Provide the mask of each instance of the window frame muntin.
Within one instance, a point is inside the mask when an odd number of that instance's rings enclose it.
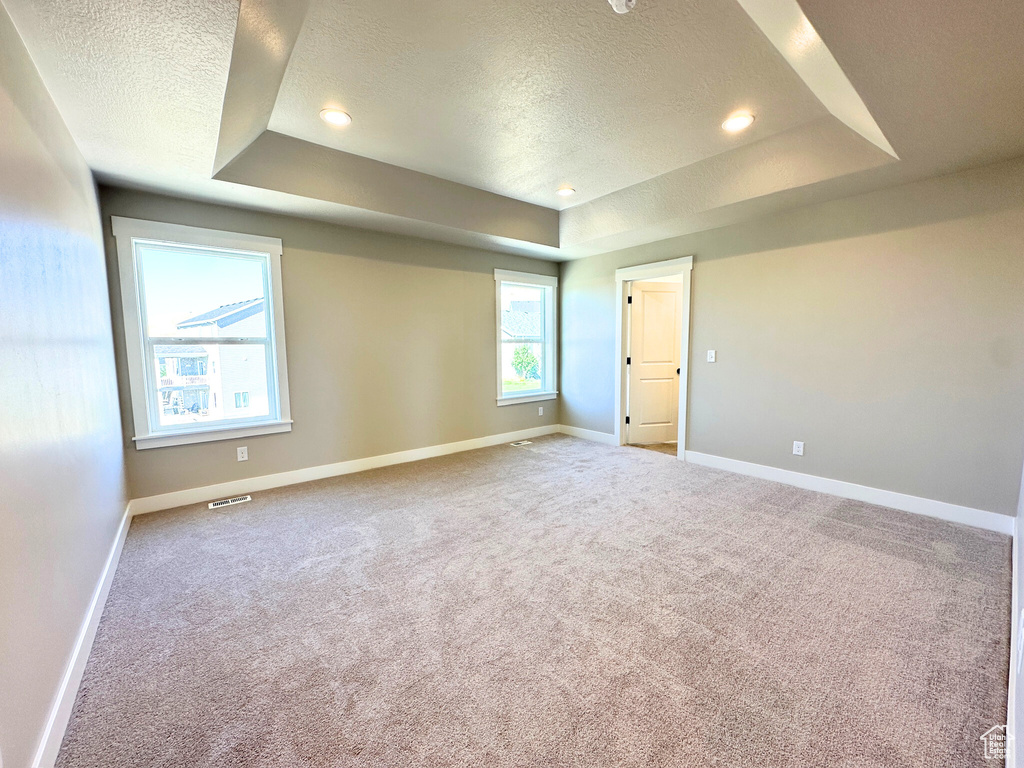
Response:
[[[558,277],[554,276],[494,269],[496,314],[495,318],[496,336],[496,404],[502,406],[555,399],[558,395],[557,382],[557,301]],[[542,389],[532,390],[516,395],[503,393],[502,384],[502,350],[504,342],[502,338],[502,287],[505,283],[530,287],[546,287],[545,325],[540,343],[544,351],[547,380],[542,381]]]
[[[152,245],[209,252],[212,256],[258,262],[261,267],[265,307],[269,308],[273,301],[267,297],[270,291],[270,253],[232,249],[229,253],[222,248],[171,242],[149,238],[131,238],[139,289],[138,304],[141,331],[143,335],[145,375],[146,379],[148,428],[150,435],[159,436],[250,426],[281,421],[276,386],[271,386],[277,379],[276,355],[273,343],[273,316],[269,310],[264,310],[264,337],[252,336],[222,337],[183,336],[153,337],[148,334],[148,315],[145,294],[145,269],[140,258],[139,246]],[[263,348],[264,364],[268,393],[268,415],[229,419],[207,422],[183,430],[180,425],[160,425],[159,388],[153,378],[156,370],[156,356],[155,349],[157,345],[177,346],[259,346]]]
[[[138,450],[291,431],[281,272],[282,242],[275,238],[113,216],[111,221],[117,249],[134,433],[132,439]],[[215,252],[220,256],[258,258],[265,260],[264,287],[266,337],[149,337],[146,329],[144,283],[136,246],[137,242]],[[264,345],[270,413],[267,417],[223,420],[183,429],[178,425],[153,429],[154,423],[159,424],[158,389],[152,379],[156,370],[155,346],[159,344],[211,344]]]

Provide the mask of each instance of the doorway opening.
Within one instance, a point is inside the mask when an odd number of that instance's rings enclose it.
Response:
[[[616,286],[619,305],[617,314],[616,423],[615,435],[618,445],[628,444],[674,455],[685,461],[687,375],[689,344],[690,285],[692,256],[678,259],[616,270]]]

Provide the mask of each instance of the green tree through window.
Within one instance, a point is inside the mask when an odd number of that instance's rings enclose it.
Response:
[[[519,345],[514,351],[512,362],[512,366],[518,376],[524,379],[539,379],[539,361],[527,345]]]

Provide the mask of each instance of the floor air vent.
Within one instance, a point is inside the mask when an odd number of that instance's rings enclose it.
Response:
[[[513,442],[509,444],[514,447],[519,447],[527,445],[532,444],[532,442],[528,440],[523,440],[521,441]]]
[[[208,505],[209,510],[241,503],[251,501],[251,495],[246,495],[244,496],[239,496],[213,502]]]

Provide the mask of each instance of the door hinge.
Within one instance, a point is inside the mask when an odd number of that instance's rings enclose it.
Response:
[[[625,420],[625,424],[628,425],[629,425],[630,421],[630,417],[626,415]]]
[[[631,363],[631,357],[627,356],[626,361],[626,365],[630,365]]]
[[[628,296],[627,299],[627,304],[632,304],[632,296]]]

